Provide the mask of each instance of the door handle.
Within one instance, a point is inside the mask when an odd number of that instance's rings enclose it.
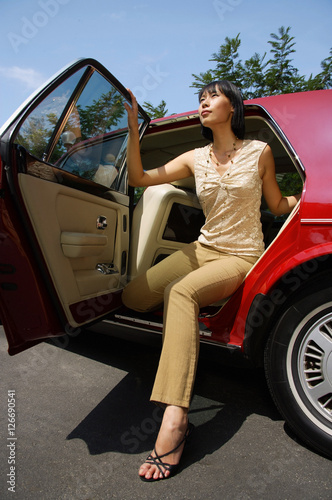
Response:
[[[114,264],[108,263],[100,263],[96,265],[96,269],[103,274],[107,275],[110,274],[118,274],[119,272],[117,268]]]
[[[100,216],[97,218],[96,225],[97,229],[104,230],[106,229],[107,225],[107,218],[104,216]]]

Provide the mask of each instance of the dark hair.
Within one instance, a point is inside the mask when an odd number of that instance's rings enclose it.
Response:
[[[245,134],[244,110],[242,94],[239,89],[231,82],[227,80],[221,80],[212,82],[203,87],[199,93],[199,102],[204,92],[212,93],[216,90],[216,86],[229,99],[234,109],[231,124],[232,130],[237,138],[243,139]],[[213,133],[211,129],[202,125],[201,130],[203,137],[213,142]]]

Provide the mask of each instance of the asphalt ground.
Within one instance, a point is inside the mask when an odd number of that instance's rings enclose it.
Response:
[[[183,454],[180,473],[170,479],[152,484],[139,481],[137,470],[151,450],[161,417],[161,410],[148,401],[160,351],[160,337],[119,331],[116,336],[100,334],[100,328],[82,333],[78,337],[43,343],[13,357],[7,355],[7,342],[0,326],[1,394],[0,433],[1,437],[0,462],[0,498],[20,500],[59,499],[112,499],[131,500],[152,498],[157,499],[223,499],[227,500],[276,499],[332,499],[332,469],[330,460],[305,447],[286,426],[271,401],[262,371],[253,369],[241,362],[233,355],[223,355],[221,349],[202,346],[190,419],[196,428]],[[15,432],[8,424],[8,415],[15,420]]]

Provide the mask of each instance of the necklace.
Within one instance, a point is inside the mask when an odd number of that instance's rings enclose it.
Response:
[[[237,151],[236,148],[236,142],[237,138],[236,138],[234,143],[233,141],[233,149],[230,151],[225,151],[223,154],[223,156],[227,157],[227,161],[231,160],[231,165],[232,164],[234,163],[233,159],[231,159],[231,155]],[[209,154],[209,159],[214,162],[217,166],[220,166],[221,163],[218,160],[213,150],[213,144],[211,144]]]
[[[217,159],[213,151],[213,143],[211,143],[209,147],[208,160],[207,158],[205,173],[205,178],[208,177],[208,171],[209,165],[213,162],[218,168],[221,164]],[[234,163],[234,159],[230,157],[242,148],[242,144],[240,148],[236,149],[236,142],[239,138],[235,138],[235,140],[233,143],[233,149],[230,151],[225,151],[223,155],[227,157],[227,160],[226,165],[229,160],[231,163],[231,167]],[[228,177],[230,174],[230,166],[226,171]]]

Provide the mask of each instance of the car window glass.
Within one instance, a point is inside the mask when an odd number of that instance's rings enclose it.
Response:
[[[116,189],[120,189],[120,171],[126,151],[127,136],[128,132],[127,125],[127,115],[124,105],[124,97],[105,79],[99,73],[94,72],[72,109],[50,161],[59,167],[82,177]]]
[[[51,93],[29,114],[21,126],[14,142],[19,144],[29,151],[33,155],[40,159],[44,158],[51,138],[54,130],[73,92],[84,72],[84,67],[68,79]]]
[[[91,71],[89,77],[84,76],[84,80],[79,84],[85,68],[70,78],[56,89],[30,114],[21,127],[17,136],[16,141],[27,149],[36,157],[82,178],[96,182],[105,186],[125,192],[126,187],[125,176],[123,169],[128,134],[127,121],[127,115],[124,105],[124,97],[109,81],[96,71]],[[143,118],[139,117],[140,125],[144,122]]]

